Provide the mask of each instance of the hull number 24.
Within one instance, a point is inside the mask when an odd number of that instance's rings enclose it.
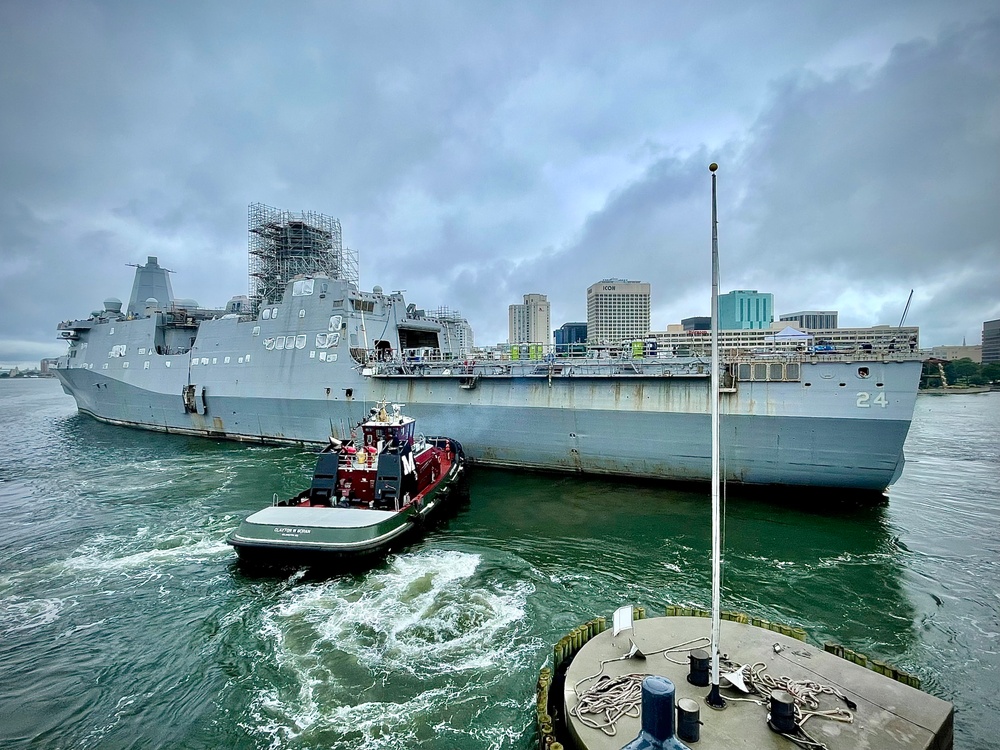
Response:
[[[867,392],[857,392],[856,406],[860,408],[870,408],[873,404],[885,408],[888,403],[884,391],[879,391],[873,396]]]

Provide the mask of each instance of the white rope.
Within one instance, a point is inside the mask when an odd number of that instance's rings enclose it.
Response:
[[[600,730],[609,736],[615,736],[617,721],[624,716],[638,719],[640,712],[642,680],[651,675],[647,673],[632,673],[615,677],[602,674],[607,663],[628,659],[630,654],[601,661],[599,671],[576,682],[573,689],[578,702],[568,712],[586,726]],[[708,637],[700,637],[644,654],[648,657],[662,653],[665,659],[681,665],[666,654],[689,650],[709,643]],[[597,682],[581,693],[579,688],[582,683],[597,678]]]
[[[854,723],[854,713],[846,708],[820,709],[819,698],[823,695],[833,695],[852,708],[856,708],[855,704],[844,695],[834,686],[826,685],[807,679],[795,680],[785,675],[775,677],[766,673],[767,665],[763,662],[758,662],[741,667],[727,659],[727,666],[737,668],[744,673],[744,681],[750,691],[762,698],[761,705],[768,706],[771,692],[775,690],[786,691],[793,699],[793,708],[797,734],[778,732],[783,736],[805,748],[820,750],[828,750],[827,746],[809,735],[803,727],[808,720],[815,716],[845,723]],[[775,643],[775,653],[780,654],[781,646]],[[734,699],[757,702],[753,699]]]

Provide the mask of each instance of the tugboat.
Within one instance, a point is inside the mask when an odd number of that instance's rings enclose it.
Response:
[[[416,529],[458,491],[463,477],[465,458],[461,443],[449,437],[426,437],[416,433],[414,419],[402,414],[402,405],[392,403],[390,415],[382,401],[360,425],[360,436],[344,443],[334,440],[319,454],[310,488],[287,500],[279,500],[276,494],[270,506],[248,516],[226,540],[237,549],[241,563],[270,566],[320,562],[337,559],[367,559],[381,556]]]

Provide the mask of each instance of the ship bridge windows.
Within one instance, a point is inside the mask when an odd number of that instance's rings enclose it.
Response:
[[[353,308],[356,311],[368,313],[373,313],[375,305],[374,300],[361,299],[357,298],[352,298],[351,301]]]
[[[293,297],[306,296],[312,295],[314,290],[314,279],[301,279],[293,282]]]

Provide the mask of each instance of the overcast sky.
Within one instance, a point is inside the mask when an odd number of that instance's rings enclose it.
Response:
[[[475,2],[64,2],[0,0],[0,364],[31,363],[66,351],[55,338],[57,321],[86,316],[110,295],[128,300],[134,269],[151,254],[171,270],[174,293],[214,307],[247,290],[247,206],[253,202],[339,217],[346,243],[360,254],[361,286],[406,290],[407,301],[430,310],[445,305],[469,318],[480,346],[507,340],[507,308],[529,292],[549,295],[553,326],[586,319],[586,287],[608,276],[646,281],[652,285],[653,329],[710,311],[710,161],[719,162],[721,288],[773,292],[776,312],[839,310],[841,326],[898,324],[911,289],[915,292],[905,323],[921,327],[922,345],[980,343],[982,322],[1000,317],[1000,12],[996,1],[884,0],[877,2]]]

